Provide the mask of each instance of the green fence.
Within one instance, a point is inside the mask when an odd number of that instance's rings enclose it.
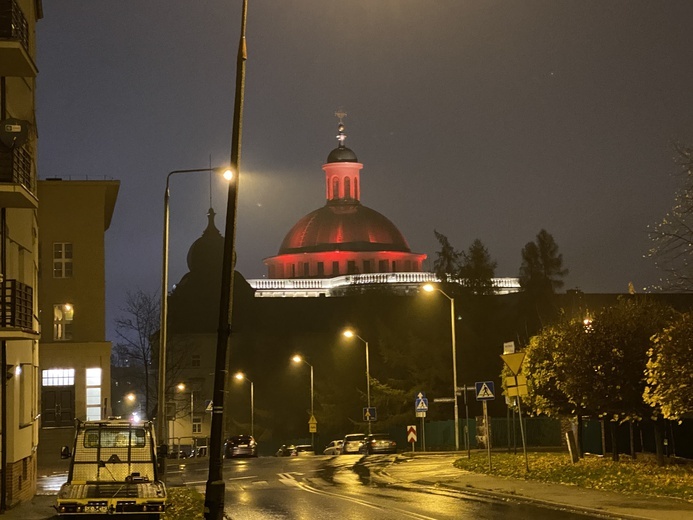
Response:
[[[421,430],[421,422],[413,423],[417,425],[417,441],[415,449],[420,452],[423,448],[423,438],[425,433],[426,451],[449,451],[455,448],[454,420],[444,421],[426,422],[424,434]],[[554,419],[543,417],[522,418],[528,447],[557,447],[562,445],[560,422]],[[491,428],[492,448],[497,449],[507,448],[512,449],[522,449],[522,441],[519,418],[513,418],[491,417]],[[471,418],[467,421],[462,417],[459,422],[460,438],[460,450],[466,449],[465,438],[465,430],[468,424],[468,435],[471,449],[477,449],[485,446],[483,442],[483,418]],[[406,431],[391,432],[401,448],[406,448]],[[477,419],[480,427],[477,431]]]

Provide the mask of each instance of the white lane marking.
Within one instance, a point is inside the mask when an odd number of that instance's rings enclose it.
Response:
[[[290,473],[278,474],[284,478],[279,481],[290,479],[294,483],[285,482],[281,482],[287,485],[292,485],[298,487],[304,491],[315,494],[325,496],[337,498],[349,502],[354,503],[377,510],[388,512],[395,512],[409,518],[413,518],[421,520],[437,520],[435,517],[431,517],[393,507],[387,507],[371,503],[365,500],[315,488],[305,483],[295,480]]]

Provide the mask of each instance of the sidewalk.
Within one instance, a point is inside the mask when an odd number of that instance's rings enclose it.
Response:
[[[436,486],[443,489],[452,489],[482,496],[526,501],[554,507],[562,507],[574,510],[626,519],[677,520],[693,519],[693,504],[676,499],[641,497],[597,490],[584,489],[574,486],[552,484],[491,476],[463,471],[453,466],[453,462],[458,458],[460,454],[421,455],[417,454],[413,457],[400,455],[382,472],[376,477],[394,486],[403,485]]]

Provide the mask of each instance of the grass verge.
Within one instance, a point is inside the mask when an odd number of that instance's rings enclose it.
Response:
[[[194,489],[186,487],[169,487],[167,490],[169,505],[166,512],[161,516],[162,520],[203,520],[204,496]]]
[[[523,453],[514,454],[493,452],[492,457],[492,471],[488,472],[488,459],[485,452],[472,453],[471,459],[463,458],[456,461],[455,466],[461,469],[477,473],[583,487],[629,494],[677,498],[693,502],[693,464],[670,464],[660,467],[654,461],[646,459],[632,459],[624,457],[618,463],[603,457],[587,456],[574,465],[567,453],[528,453],[529,473],[525,471],[525,461]]]

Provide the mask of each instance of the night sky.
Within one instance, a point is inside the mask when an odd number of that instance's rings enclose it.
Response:
[[[362,203],[388,216],[406,236],[413,251],[429,254],[429,269],[438,246],[433,229],[445,234],[457,249],[465,249],[479,237],[498,263],[497,276],[518,276],[521,248],[543,228],[553,234],[569,271],[565,287],[591,292],[626,292],[630,281],[640,293],[658,282],[659,274],[648,257],[648,229],[670,209],[678,183],[672,141],[693,142],[693,1],[676,1],[304,0],[249,0],[247,71],[237,237],[238,270],[248,279],[266,275],[263,258],[275,255],[285,234],[300,217],[324,204],[324,160],[337,143],[335,110],[344,109],[348,145],[362,163]],[[107,322],[110,329],[128,290],[160,291],[164,186],[170,170],[228,165],[241,0],[43,0],[44,18],[37,24],[38,58],[37,116],[40,178],[114,178],[122,183],[107,241]],[[173,177],[171,187],[170,282],[175,284],[186,271],[186,250],[203,232],[211,197],[208,173]],[[217,226],[223,232],[226,186],[215,179],[210,185]]]

